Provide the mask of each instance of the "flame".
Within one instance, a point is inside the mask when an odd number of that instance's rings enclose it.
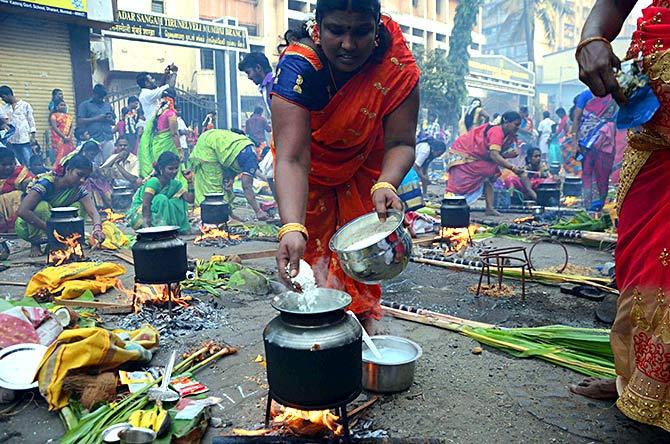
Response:
[[[566,196],[563,201],[563,205],[567,206],[568,207],[575,206],[578,202],[578,198],[574,196]]]
[[[107,209],[102,210],[106,215],[106,220],[110,222],[116,223],[117,222],[121,222],[125,219],[125,215],[120,213],[114,213],[112,209],[107,208]]]
[[[67,237],[61,236],[55,229],[53,233],[55,240],[64,245],[67,248],[56,250],[50,250],[48,257],[48,263],[54,266],[59,266],[66,262],[69,262],[74,256],[74,259],[80,259],[84,257],[83,249],[80,242],[81,234],[79,233],[74,233]]]
[[[200,227],[202,234],[196,237],[193,244],[198,244],[209,239],[216,240],[220,239],[223,240],[239,240],[242,238],[240,235],[230,234],[226,231],[218,227],[214,226],[204,226],[204,225]]]
[[[156,305],[164,305],[168,303],[170,299],[169,294],[169,284],[156,284],[152,285],[140,284],[135,284],[134,290],[126,289],[119,279],[116,285],[117,289],[127,295],[133,302],[135,313],[141,311],[143,305],[150,303]],[[181,289],[177,284],[176,290],[172,296],[172,302],[183,307],[189,306],[188,302],[193,298],[181,295]]]
[[[441,238],[447,241],[448,246],[444,254],[449,255],[454,253],[458,253],[467,248],[471,243],[472,236],[477,233],[479,228],[478,225],[472,224],[467,228],[441,228]]]
[[[535,217],[533,216],[529,216],[525,217],[522,217],[514,219],[513,222],[516,224],[521,224],[523,223],[535,221]]]
[[[338,423],[340,417],[327,410],[321,410],[307,411],[283,406],[273,401],[271,410],[272,418],[271,429],[248,430],[242,429],[234,429],[233,433],[238,436],[260,436],[272,434],[275,435],[282,432],[304,437],[313,438],[322,437],[329,434],[338,437],[343,435],[344,429],[342,425]]]

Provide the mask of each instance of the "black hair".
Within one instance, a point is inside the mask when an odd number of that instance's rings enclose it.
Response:
[[[74,132],[75,138],[80,141],[81,141],[82,138],[85,132],[87,132],[87,129],[83,127],[77,127]]]
[[[246,133],[242,130],[238,128],[231,128],[230,131],[240,135],[245,135],[246,137]]]
[[[259,115],[263,114],[263,108],[259,106],[258,106],[254,108],[254,114],[258,114]]]
[[[157,178],[162,174],[162,170],[168,165],[176,163],[178,164],[180,161],[179,157],[175,153],[168,151],[161,154],[158,158],[154,167],[154,174]]]
[[[0,161],[5,160],[10,160],[10,159],[15,162],[16,161],[16,157],[13,151],[10,149],[4,147],[0,147]]]
[[[136,82],[139,87],[141,88],[145,88],[146,84],[147,77],[149,76],[149,72],[142,72],[136,75]]]
[[[51,93],[52,99],[56,97],[56,96],[59,92],[63,92],[62,89],[56,88],[57,89],[53,89]]]
[[[320,26],[325,16],[332,12],[339,11],[350,11],[372,16],[376,23],[379,23],[379,29],[378,34],[379,40],[379,44],[374,50],[371,57],[371,61],[378,64],[382,62],[387,51],[390,47],[392,38],[389,32],[381,22],[381,4],[380,0],[318,0],[315,13],[317,22]],[[303,22],[299,29],[290,29],[284,35],[284,42],[277,47],[280,53],[290,44],[306,38],[310,38],[307,28],[307,22]]]
[[[119,136],[115,142],[115,146],[116,145],[120,142],[119,141],[123,140],[127,142],[129,142],[129,141],[124,135],[120,135],[122,136]]]
[[[541,150],[537,147],[529,144],[525,144],[521,147],[525,152],[525,161],[526,165],[530,165],[531,161],[532,158],[535,152],[539,152],[541,155]]]
[[[1,87],[0,85],[0,96],[12,96],[14,95],[13,91],[10,87],[6,85],[2,85]]]
[[[544,111],[543,114],[543,118],[549,118],[550,116],[550,112],[548,111]]]
[[[431,149],[431,152],[435,153],[435,157],[438,157],[444,153],[447,149],[446,143],[442,141],[435,138],[429,138],[426,142],[428,143]]]
[[[272,72],[272,69],[268,59],[263,53],[259,52],[252,52],[244,56],[244,57],[238,66],[239,71],[243,72],[247,69],[252,69],[259,65],[265,74]]]
[[[169,97],[173,99],[176,99],[177,97],[177,93],[175,88],[170,88],[172,87],[168,88],[163,92],[161,97]]]
[[[75,169],[92,171],[93,165],[91,161],[80,153],[75,155],[69,159],[64,163],[64,170],[67,171]]]
[[[502,114],[502,123],[506,123],[513,122],[519,120],[521,120],[521,116],[518,112],[514,111],[508,111]]]
[[[127,107],[122,107],[121,111],[121,115],[124,116],[129,112],[129,108]]]
[[[560,117],[562,117],[566,115],[566,112],[564,108],[562,107],[560,107],[556,109],[555,113]]]
[[[57,111],[58,106],[62,103],[66,103],[64,99],[55,99],[54,104],[53,111],[52,113]]]
[[[85,152],[93,151],[94,150],[100,152],[101,150],[99,143],[93,140],[88,140],[88,141],[84,143],[81,149],[80,153],[82,154]]]
[[[127,100],[127,104],[130,105],[131,103],[135,103],[139,102],[139,98],[136,96],[130,96]]]
[[[103,84],[96,84],[93,88],[93,94],[99,96],[103,96],[103,97],[107,95],[107,91]]]
[[[525,113],[529,112],[529,110],[527,106],[522,106],[519,108],[520,112],[524,112]]]

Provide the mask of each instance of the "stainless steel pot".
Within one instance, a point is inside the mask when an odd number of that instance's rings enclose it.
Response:
[[[422,350],[420,346],[413,341],[400,337],[383,335],[371,337],[384,356],[384,350],[396,350],[406,354],[407,358],[395,361],[387,361],[390,363],[382,363],[375,361],[372,354],[364,353],[363,364],[363,387],[367,390],[380,393],[394,393],[406,390],[411,386],[414,380],[416,361],[422,356]],[[369,349],[364,345],[364,352]]]
[[[111,198],[112,208],[115,211],[122,211],[126,210],[131,206],[134,192],[130,186],[122,185],[113,187]]]
[[[412,242],[410,234],[402,226],[404,216],[401,212],[390,210],[387,219],[384,223],[380,222],[376,213],[370,213],[353,220],[340,228],[330,240],[330,250],[335,252],[345,273],[355,280],[368,284],[373,284],[396,277],[406,268],[412,253]]]
[[[136,281],[145,284],[164,284],[180,282],[186,278],[187,266],[187,253],[186,244],[178,236],[179,227],[173,226],[157,226],[137,230],[137,240],[132,248]]]
[[[582,179],[577,176],[566,176],[563,183],[563,196],[580,197],[582,196]]]
[[[147,428],[132,427],[123,430],[118,433],[120,440],[121,444],[148,444],[153,443],[157,436],[153,430]]]
[[[305,410],[318,410],[332,408],[349,403],[362,392],[362,331],[357,321],[346,313],[345,309],[351,302],[351,297],[343,292],[330,289],[318,289],[305,294],[290,292],[275,297],[271,305],[281,313],[267,325],[263,334],[267,368],[267,376],[271,398],[284,405]]]

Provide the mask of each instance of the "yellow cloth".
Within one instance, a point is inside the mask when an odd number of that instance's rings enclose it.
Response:
[[[116,277],[124,274],[126,270],[123,266],[107,262],[100,263],[84,262],[77,262],[55,267],[47,267],[33,276],[26,289],[25,295],[31,297],[36,295],[40,289],[45,289],[52,294],[60,293],[60,297],[64,299],[73,299],[79,297],[86,290],[90,290],[95,294],[101,294],[114,287],[117,281]]]
[[[69,401],[69,395],[62,390],[63,382],[68,375],[90,372],[98,373],[119,368],[123,364],[132,361],[139,361],[148,362],[152,355],[150,350],[158,346],[159,340],[159,332],[151,326],[146,323],[142,328],[131,332],[119,330],[114,333],[101,328],[88,328],[67,330],[60,334],[58,338],[48,349],[39,366],[36,374],[39,384],[40,393],[48,400],[49,410],[57,410],[66,406]],[[120,332],[129,338],[127,342],[121,339]]]
[[[102,242],[101,247],[107,250],[116,250],[128,246],[130,242],[129,238],[113,223],[108,221],[104,221],[102,225],[103,232],[105,236],[105,240]]]

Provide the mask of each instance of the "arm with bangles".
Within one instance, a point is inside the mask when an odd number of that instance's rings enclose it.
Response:
[[[306,109],[292,103],[275,94],[272,101],[273,133],[276,149],[275,180],[278,206],[281,220],[284,225],[291,224],[298,224],[304,226],[305,222],[308,194],[308,176],[311,164],[311,139],[310,112]],[[307,240],[305,234],[299,231],[291,231],[286,233],[281,237],[277,257],[277,262],[280,276],[285,282],[298,275],[299,263],[304,254]],[[290,266],[290,274],[285,270]]]
[[[93,226],[92,236],[99,242],[103,241],[106,238],[102,229],[101,219],[94,202],[90,195],[86,193],[79,201],[83,208],[92,220]]]
[[[384,136],[385,152],[380,176],[373,190],[372,197],[374,208],[382,221],[386,219],[386,210],[390,208],[402,211],[404,206],[396,191],[406,174],[413,166],[415,158],[416,129],[418,120],[419,102],[419,88],[418,83],[397,109],[384,118]],[[378,187],[382,184],[389,184],[395,187]]]
[[[617,102],[624,103],[625,98],[616,80],[614,70],[620,68],[620,61],[613,52],[610,42],[614,40],[620,32],[625,21],[637,2],[636,0],[597,0],[583,27],[581,38],[581,42],[578,46],[575,55],[579,65],[579,79],[588,86],[595,96],[603,97],[611,93]],[[573,123],[573,133],[575,128]]]

